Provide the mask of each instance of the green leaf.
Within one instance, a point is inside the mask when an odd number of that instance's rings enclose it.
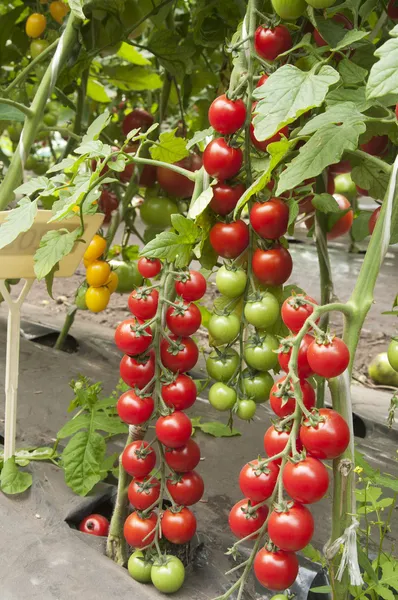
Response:
[[[332,587],[329,585],[324,585],[326,586],[321,586],[313,588],[312,587],[309,591],[314,593],[323,594],[328,594],[332,593]]]
[[[372,66],[369,76],[366,89],[366,95],[368,99],[380,98],[389,94],[397,95],[398,83],[398,24],[389,33],[394,38],[389,40],[375,50],[375,54],[380,60]]]
[[[162,81],[160,77],[157,73],[149,71],[148,69],[140,66],[134,67],[121,65],[114,67],[103,67],[104,74],[108,76],[111,84],[123,91],[145,91],[143,90],[153,91],[162,87]]]
[[[336,104],[329,108],[323,113],[316,116],[307,122],[300,132],[300,137],[309,135],[315,132],[322,127],[331,124],[335,124],[347,122],[349,123],[353,121],[361,122],[366,120],[366,117],[359,111],[354,103],[348,102]]]
[[[152,63],[146,58],[133,46],[123,41],[116,55],[123,60],[141,66],[146,66]]]
[[[0,120],[5,121],[9,121],[24,122],[25,118],[25,114],[17,108],[2,103],[2,99],[0,97]]]
[[[218,422],[209,422],[203,423],[201,422],[196,425],[202,432],[217,438],[227,437],[231,437],[240,436],[241,434],[239,431],[233,428],[232,430],[228,425]]]
[[[184,39],[175,34],[174,30],[166,28],[160,30],[158,29],[154,31],[148,43],[149,50],[154,54],[164,68],[173,76],[178,78],[182,78],[184,74],[192,71],[192,64],[191,57],[196,53],[196,47],[188,38]]]
[[[269,138],[286,125],[291,123],[308,110],[322,105],[330,86],[336,83],[340,77],[336,70],[329,66],[322,66],[318,73],[311,71],[305,72],[292,65],[284,65],[271,75],[264,85],[256,89],[253,94],[259,101],[256,107],[256,115],[253,120],[255,137],[259,140],[265,140]]]
[[[71,232],[65,229],[48,231],[43,237],[40,242],[40,245],[34,256],[34,269],[37,279],[40,280],[44,278],[63,257],[67,255],[72,251],[77,239],[79,236],[79,229]]]
[[[92,141],[98,140],[101,133],[108,125],[110,121],[111,116],[108,110],[106,110],[101,114],[92,122],[82,140],[82,145],[87,144]],[[108,154],[110,154],[111,150],[110,146],[104,146],[109,149]]]
[[[86,18],[84,14],[83,9],[84,0],[68,0],[68,4],[69,4],[71,10],[78,19],[85,20],[85,17]]]
[[[389,180],[389,173],[381,168],[365,155],[360,158],[356,157],[350,157],[353,167],[351,174],[352,179],[358,186],[368,190],[368,194],[375,199],[383,199],[387,191]]]
[[[339,213],[341,209],[340,208],[337,202],[332,195],[325,193],[320,194],[316,194],[312,201],[313,206],[318,210],[323,213]]]
[[[358,556],[359,564],[373,582],[377,582],[377,576],[367,556],[361,546],[361,543],[357,543]]]
[[[369,31],[358,30],[352,29],[354,30],[347,31],[342,40],[336,45],[331,49],[336,50],[341,50],[361,40],[369,35]]]
[[[102,479],[106,477],[109,472],[113,470],[115,464],[119,456],[118,452],[111,455],[106,457],[103,462],[101,466],[101,477]]]
[[[324,565],[325,563],[325,559],[320,551],[315,548],[310,544],[309,544],[300,552],[313,563],[320,563],[318,564]]]
[[[326,97],[326,103],[328,106],[332,106],[337,103],[350,102],[355,103],[358,110],[363,112],[367,110],[373,105],[372,101],[366,99],[366,89],[363,85],[363,87],[355,88],[347,88],[341,87],[337,89],[330,91]]]
[[[107,103],[111,101],[108,95],[104,86],[97,80],[90,76],[87,83],[86,95],[90,98],[96,102],[103,103]]]
[[[46,177],[42,176],[37,178],[33,178],[17,187],[14,191],[17,194],[23,194],[29,196],[37,192],[37,191],[55,189],[53,182]]]
[[[345,58],[338,64],[338,69],[344,84],[348,86],[357,84],[363,82],[366,78],[368,71],[353,62],[347,58]]]
[[[187,219],[181,215],[177,214],[171,216],[173,226],[178,233],[172,232],[164,232],[158,235],[145,246],[141,252],[141,256],[145,256],[155,258],[161,258],[171,262],[175,261],[177,268],[182,268],[188,265],[190,261],[193,248],[200,235],[200,229],[191,220]]]
[[[355,217],[351,230],[351,233],[354,241],[362,241],[369,236],[369,221],[372,214],[371,211],[360,211]]]
[[[61,428],[57,434],[57,439],[64,439],[73,435],[82,429],[86,429],[90,426],[91,418],[89,414],[83,413],[72,419],[68,422]]]
[[[196,304],[200,311],[202,319],[201,325],[206,328],[208,328],[208,325],[210,320],[212,316],[212,312],[207,309],[207,307],[199,303],[196,303]]]
[[[191,149],[192,147],[201,142],[205,141],[207,137],[209,137],[213,135],[214,131],[212,127],[208,127],[210,128],[200,131],[196,131],[192,138],[187,142],[186,146],[187,150]]]
[[[64,470],[66,483],[76,494],[86,496],[101,479],[101,467],[104,460],[106,448],[105,440],[99,433],[86,431],[77,433],[69,442],[63,452],[62,457],[62,463]]]
[[[31,201],[27,198],[23,198],[18,204],[18,207],[13,209],[8,212],[6,219],[2,225],[0,225],[0,249],[1,249],[10,244],[22,233],[28,231],[32,226],[38,210],[37,204],[37,200]]]
[[[59,162],[60,163],[55,164],[47,170],[47,173],[53,173],[61,171],[67,171],[67,172],[73,168],[77,161],[73,158],[72,157],[68,157]]]
[[[10,457],[4,464],[0,478],[0,486],[3,493],[10,495],[18,494],[27,490],[32,484],[32,477],[31,473],[21,472],[18,468],[15,461],[15,457]]]
[[[359,137],[366,129],[364,122],[351,122],[349,123],[344,123],[340,126],[333,124],[328,125],[318,130],[313,136],[304,146],[300,148],[299,155],[295,158],[281,174],[277,191],[278,196],[282,193],[295,187],[306,179],[317,176],[325,170],[329,165],[334,164],[340,161],[345,150],[355,150],[358,146]]]
[[[189,155],[186,144],[186,140],[180,137],[176,137],[177,128],[171,131],[162,133],[160,135],[158,144],[150,147],[150,154],[153,159],[171,164],[181,160]]]
[[[396,597],[392,591],[392,590],[384,586],[379,584],[374,589],[378,596],[384,599],[385,600],[396,600]]]
[[[189,208],[188,215],[191,219],[196,219],[206,208],[210,203],[213,197],[213,187],[209,186],[207,189],[203,190],[201,194],[191,204]]]
[[[297,201],[292,198],[287,201],[287,203],[289,207],[289,213],[288,228],[289,228],[294,225],[294,224],[299,213],[299,206]]]
[[[103,413],[96,411],[93,416],[92,423],[93,428],[97,430],[101,430],[113,435],[124,434],[128,432],[128,427],[125,423],[121,422],[118,415],[112,416],[107,415]]]

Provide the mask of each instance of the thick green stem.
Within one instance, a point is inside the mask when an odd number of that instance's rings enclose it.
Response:
[[[74,322],[75,318],[78,308],[73,304],[68,310],[66,316],[62,329],[58,337],[54,346],[54,349],[58,350],[62,350],[65,342],[67,338],[69,332]]]

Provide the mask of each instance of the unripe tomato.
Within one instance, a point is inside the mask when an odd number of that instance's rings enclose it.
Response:
[[[243,420],[251,420],[254,416],[256,412],[257,408],[256,404],[253,400],[247,399],[242,399],[238,401],[237,409],[236,413],[239,418]]]
[[[255,30],[254,43],[255,50],[260,57],[268,61],[274,61],[280,54],[285,52],[291,48],[293,44],[291,35],[288,29],[283,25],[279,25],[274,28],[268,28],[262,25]]]
[[[182,198],[187,198],[192,196],[195,184],[190,179],[165,167],[157,167],[157,180],[161,188],[169,195]],[[202,164],[202,158],[196,154],[192,154],[192,155],[173,164],[186,169],[190,171],[194,172],[201,168]]]
[[[327,234],[327,238],[330,240],[335,239],[349,232],[352,226],[354,218],[354,214],[352,210],[348,210],[333,226],[331,230]],[[334,194],[333,196],[338,204],[341,210],[345,211],[351,207],[349,200],[344,196],[340,194]]]
[[[333,6],[336,2],[336,0],[306,0],[307,4],[308,4],[314,8],[321,9],[329,8],[329,7]]]
[[[389,363],[394,370],[398,372],[398,338],[393,338],[395,339],[392,339],[389,345],[387,354]]]
[[[92,312],[97,313],[101,312],[106,309],[109,303],[110,297],[110,292],[108,288],[103,286],[104,287],[89,287],[86,292],[85,297],[86,304],[88,309]]]
[[[272,5],[275,11],[282,19],[291,20],[295,20],[302,16],[306,9],[307,4],[306,4],[305,0],[272,0]]]
[[[174,214],[179,214],[178,206],[175,201],[168,198],[159,197],[159,198],[147,198],[140,207],[140,214],[143,221],[148,225],[157,227],[163,229],[171,226],[171,216]]]
[[[238,336],[240,329],[240,318],[234,313],[223,315],[213,314],[210,319],[208,326],[209,332],[214,341],[214,344],[218,346],[231,343]]]
[[[106,248],[106,240],[102,237],[100,235],[96,234],[91,241],[85,252],[83,257],[85,261],[91,262],[99,258],[104,252]]]
[[[26,22],[25,30],[27,35],[32,38],[37,38],[41,36],[46,29],[47,21],[45,16],[39,13],[32,13],[28,18]]]
[[[241,168],[243,160],[243,156],[242,152],[239,148],[235,148],[229,145],[224,138],[218,138],[211,141],[207,146],[203,155],[203,164],[205,169],[211,176],[221,180],[230,179],[236,175]]]
[[[126,116],[123,121],[122,128],[124,135],[127,136],[129,132],[135,129],[140,129],[141,133],[146,131],[154,122],[154,117],[144,109],[136,108]]]
[[[86,279],[89,285],[93,287],[100,287],[105,285],[108,281],[110,276],[111,270],[110,266],[108,262],[104,261],[95,260],[88,265],[86,273]]]
[[[232,268],[228,268],[224,265],[217,271],[216,280],[216,285],[221,294],[230,298],[236,298],[242,295],[245,290],[247,282],[247,277],[246,272],[242,269]]]
[[[224,93],[213,101],[209,109],[208,116],[210,124],[217,132],[223,135],[233,134],[240,129],[244,125],[246,117],[246,106],[242,99],[232,100],[228,99]]]
[[[267,334],[258,338],[256,337],[249,339],[244,350],[244,357],[248,366],[259,371],[268,371],[275,368],[278,363],[278,356],[275,351],[278,349],[279,343],[275,336]]]
[[[31,41],[30,48],[30,52],[32,59],[36,58],[49,46],[49,42],[46,40],[38,39]]]
[[[220,411],[224,411],[231,410],[235,404],[237,400],[237,396],[236,392],[233,388],[228,386],[221,382],[217,382],[210,387],[209,394],[209,402],[216,410]]]
[[[274,383],[272,376],[267,372],[259,372],[254,374],[249,369],[245,369],[242,374],[243,389],[245,393],[249,398],[254,400],[258,404],[267,402],[269,399],[269,395]]]
[[[151,580],[155,588],[159,591],[165,594],[172,594],[178,591],[183,585],[185,577],[185,569],[181,560],[175,556],[171,555],[166,555],[164,558],[156,560],[151,570]]]
[[[50,3],[50,13],[54,20],[61,24],[68,13],[69,11],[69,7],[63,2],[59,0],[57,0]]]
[[[136,262],[128,262],[116,260],[110,261],[110,265],[118,277],[118,283],[116,291],[119,293],[129,293],[136,287],[140,286],[142,283],[142,277],[138,270]]]
[[[223,353],[212,352],[207,359],[206,364],[206,368],[209,376],[218,381],[226,383],[230,380],[237,371],[239,363],[239,354],[233,349],[228,347]]]
[[[334,189],[333,194],[341,194],[347,198],[351,203],[357,196],[357,190],[356,186],[351,177],[351,173],[342,173],[336,175],[334,179]]]
[[[243,220],[239,220],[231,223],[216,223],[212,228],[210,232],[210,243],[216,253],[224,258],[238,258],[249,245],[249,228]]]
[[[58,119],[56,114],[55,113],[47,112],[43,117],[43,123],[48,127],[55,127],[55,126],[57,123]]]
[[[75,303],[76,307],[80,310],[88,310],[88,308],[86,302],[85,297],[88,287],[87,282],[83,282],[79,287],[76,292],[75,297]]]
[[[279,198],[272,198],[264,203],[257,202],[253,204],[250,213],[250,221],[253,228],[259,236],[265,239],[270,239],[275,240],[283,236],[287,231],[289,216],[289,206]]]
[[[210,203],[210,208],[217,214],[223,216],[227,215],[233,210],[234,210],[240,198],[245,191],[245,186],[242,184],[232,186],[225,183],[218,182],[217,185],[213,186],[213,196]]]
[[[137,549],[129,558],[127,568],[130,575],[134,580],[143,583],[149,583],[151,580],[151,571],[153,563],[145,560],[145,556],[143,552]]]

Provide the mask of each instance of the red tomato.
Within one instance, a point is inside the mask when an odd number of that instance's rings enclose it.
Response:
[[[350,433],[349,428],[344,418],[336,411],[329,409],[319,409],[319,415],[321,419],[318,423],[317,414],[315,414],[315,424],[312,424],[310,419],[306,419],[300,429],[300,438],[304,446],[310,455],[316,458],[323,459],[334,459],[340,456],[347,449],[350,439]]]
[[[299,564],[296,554],[292,552],[287,552],[280,550],[270,551],[263,547],[257,554],[254,561],[254,572],[257,579],[262,585],[270,590],[279,591],[284,590],[293,584],[297,577],[299,569]]]
[[[184,374],[180,374],[173,382],[162,386],[161,391],[163,399],[167,405],[167,406],[172,407],[176,410],[186,410],[192,406],[195,403],[197,395],[197,390],[194,381],[188,376]]]
[[[216,223],[212,228],[210,232],[210,243],[216,253],[224,258],[238,258],[248,246],[250,237],[248,227],[244,221],[239,220],[231,223]]]
[[[143,388],[151,381],[155,374],[155,364],[153,351],[149,354],[142,357],[140,356],[136,358],[125,355],[123,357],[120,364],[120,376],[127,385],[133,388],[137,386],[138,390]]]
[[[298,333],[303,326],[307,319],[313,313],[314,309],[310,304],[305,303],[306,299],[311,302],[317,304],[315,300],[310,297],[299,294],[295,296],[292,296],[285,300],[282,306],[281,313],[282,319],[285,325],[294,333]],[[317,322],[319,322],[318,318]]]
[[[131,389],[121,395],[118,400],[116,407],[120,418],[123,421],[129,425],[139,425],[145,423],[152,415],[154,408],[154,402],[153,398],[149,396],[141,397],[138,395]]]
[[[271,540],[280,550],[294,552],[299,551],[306,547],[310,542],[313,536],[314,530],[314,520],[310,511],[304,506],[296,502],[292,504],[288,503],[284,511],[273,510],[270,516],[268,524],[268,533]]]
[[[245,186],[242,184],[238,184],[234,186],[219,182],[213,188],[213,196],[210,203],[210,206],[215,213],[222,216],[229,214],[236,206],[240,198],[245,191]]]
[[[281,430],[278,429],[273,425],[269,427],[264,436],[264,447],[265,451],[270,458],[282,452],[285,448],[288,442],[290,434],[290,430],[285,428]],[[299,439],[297,439],[296,444],[297,450],[300,452],[302,449],[302,445]],[[276,460],[272,461],[279,465],[281,464],[282,460],[281,458]]]
[[[352,210],[348,210],[333,226],[331,230],[327,234],[327,239],[335,239],[349,232],[353,223],[354,218],[354,214]],[[334,194],[333,198],[334,197],[342,211],[346,211],[347,209],[351,208],[351,204],[347,198],[340,194]]]
[[[367,196],[369,195],[368,190],[365,189],[360,187],[361,186],[356,185],[356,187],[358,194],[365,196]]]
[[[253,256],[252,263],[253,273],[261,283],[270,286],[276,286],[284,284],[289,278],[292,272],[293,266],[293,262],[290,253],[282,245],[268,250],[257,249]]]
[[[257,202],[253,204],[250,213],[250,221],[253,228],[259,236],[265,239],[270,239],[275,240],[285,235],[288,226],[289,214],[289,207],[280,198],[273,198],[263,203]]]
[[[157,438],[161,443],[170,448],[177,448],[186,445],[192,434],[192,424],[190,418],[183,412],[177,411],[167,416],[160,416],[156,423],[155,429]]]
[[[310,334],[306,334],[303,339],[300,345],[297,364],[298,368],[298,374],[301,380],[310,377],[314,373],[312,369],[309,364],[307,357],[307,353],[309,345],[315,340]],[[282,350],[278,355],[278,360],[280,365],[283,370],[287,373],[289,369],[288,365],[290,360],[291,354],[291,345],[290,349],[287,344],[281,346],[287,350]]]
[[[261,466],[260,460],[254,460],[245,465],[242,469],[239,476],[239,485],[242,492],[254,504],[261,502],[269,498],[273,493],[277,480],[279,472],[279,468],[276,463],[270,461],[267,465]]]
[[[221,180],[230,179],[236,175],[241,168],[243,160],[243,155],[240,148],[235,148],[229,145],[224,138],[218,138],[211,141],[207,146],[203,155],[203,162],[205,170],[213,177]]]
[[[185,302],[179,304],[178,307],[169,307],[166,313],[166,323],[171,332],[178,337],[186,337],[195,333],[200,327],[202,319],[200,310],[196,305],[185,301]]]
[[[232,134],[239,130],[245,124],[246,116],[246,107],[244,102],[240,98],[234,101],[227,98],[227,97],[224,93],[213,101],[209,109],[208,116],[210,124],[217,132],[225,135]]]
[[[155,477],[150,477],[148,478],[136,478],[131,481],[128,488],[128,495],[129,501],[134,508],[138,510],[146,510],[152,506],[160,497],[160,481]]]
[[[133,317],[126,320],[119,324],[115,332],[115,343],[120,350],[126,354],[133,356],[144,353],[148,348],[152,342],[152,335],[151,330],[148,326],[143,330],[139,331],[135,330],[142,325],[142,321]]]
[[[199,351],[194,341],[189,337],[180,339],[173,335],[169,337],[175,343],[170,348],[170,344],[168,340],[162,339],[160,347],[161,355],[161,360],[164,367],[175,373],[179,372],[182,373],[189,371],[196,365],[199,357]]]
[[[135,109],[125,117],[122,124],[122,129],[125,136],[134,129],[140,128],[140,133],[144,132],[154,123],[154,119],[152,115],[143,109]]]
[[[97,536],[107,536],[109,531],[109,522],[107,518],[102,515],[98,514],[91,514],[82,520],[79,526],[79,531],[89,534]]]
[[[387,13],[389,17],[393,20],[398,20],[398,1],[396,0],[389,0],[389,2],[387,8]]]
[[[137,265],[139,273],[145,278],[152,278],[158,275],[162,268],[162,262],[158,259],[149,259],[144,257],[139,259]]]
[[[312,204],[312,201],[314,196],[312,195],[311,195],[306,197],[299,202],[299,214],[307,214],[313,212],[315,210]]]
[[[172,196],[184,198],[192,196],[195,184],[190,179],[165,167],[157,167],[157,181],[162,189]],[[193,172],[201,168],[202,164],[202,158],[196,154],[192,154],[191,156],[187,157],[173,164],[186,169]]]
[[[268,74],[263,74],[260,78],[256,86],[256,87],[260,87],[268,80],[269,76]]]
[[[158,306],[159,293],[156,289],[148,290],[144,287],[140,287],[133,291],[128,298],[128,304],[130,312],[139,319],[146,320],[153,318],[156,314]]]
[[[375,210],[372,214],[369,220],[368,226],[369,228],[369,233],[372,234],[374,230],[378,219],[380,215],[381,209],[382,208],[381,206]]]
[[[146,477],[152,470],[155,466],[156,462],[156,455],[152,447],[145,441],[135,441],[128,445],[124,450],[122,454],[122,463],[123,467],[128,474],[134,477]]]
[[[253,144],[256,148],[264,152],[266,152],[269,144],[274,143],[280,141],[283,136],[287,138],[289,133],[288,126],[286,126],[281,129],[271,137],[265,140],[258,140],[254,133],[254,127],[251,123],[250,128],[250,137]]]
[[[334,164],[329,167],[330,172],[335,175],[340,174],[350,173],[352,169],[352,168],[351,164],[349,160],[343,160],[338,163]]]
[[[308,363],[315,374],[328,379],[339,376],[345,371],[349,364],[350,360],[350,353],[344,341],[339,338],[335,337],[329,342],[327,341],[324,343],[314,340],[310,345],[307,352]]]
[[[169,492],[174,501],[179,505],[184,506],[190,506],[197,503],[202,498],[204,491],[204,483],[202,477],[195,471],[192,471],[179,475],[177,479],[169,479],[166,484]]]
[[[188,276],[181,277],[181,279],[176,282],[175,287],[177,294],[181,296],[184,300],[192,302],[201,299],[205,294],[207,285],[205,277],[198,271],[190,270]]]
[[[303,504],[309,504],[314,503],[322,499],[327,492],[329,484],[329,478],[327,469],[322,462],[315,458],[309,456],[296,463],[288,462],[285,467],[282,475],[284,488],[293,500]]]
[[[119,179],[124,183],[129,183],[134,174],[135,169],[135,165],[132,161],[131,163],[126,164],[124,169],[123,171],[119,173]],[[124,152],[128,153],[129,154],[135,154],[137,149],[136,146],[129,146],[125,148],[124,147]]]
[[[165,448],[165,460],[169,467],[178,473],[183,473],[193,471],[199,463],[201,455],[199,446],[191,437],[185,446],[173,449],[169,448]]]
[[[197,523],[195,516],[189,509],[184,507],[180,512],[174,512],[169,509],[164,512],[161,523],[163,536],[170,542],[174,544],[184,544],[190,541],[196,533]]]
[[[340,13],[338,13],[332,17],[332,20],[337,23],[341,23],[343,25],[344,29],[351,30],[353,29],[353,25],[345,15]],[[323,47],[329,44],[325,41],[322,37],[318,31],[318,30],[314,29],[313,34],[314,40],[318,47]],[[348,172],[347,170],[343,172]]]
[[[269,510],[267,506],[262,506],[257,508],[253,506],[248,498],[245,498],[234,505],[229,514],[229,525],[231,530],[235,536],[241,539],[252,534],[253,534],[252,539],[258,537],[255,534],[264,523],[268,515]]]
[[[289,390],[281,398],[277,395],[287,377],[284,377],[275,383],[270,393],[270,406],[277,416],[283,418],[294,413],[296,406],[296,400],[293,394],[294,394],[292,383]],[[302,398],[304,406],[310,411],[315,406],[316,400],[315,391],[307,380],[301,380],[300,385],[302,393]]]
[[[142,548],[152,543],[155,537],[155,529],[157,521],[157,515],[153,512],[146,518],[141,517],[138,512],[134,512],[128,516],[125,522],[123,532],[127,543],[134,548]]]
[[[143,187],[149,188],[154,186],[156,182],[157,176],[157,170],[155,166],[151,165],[144,165],[141,173],[139,181],[139,185]]]
[[[274,28],[268,28],[262,25],[255,30],[254,43],[255,50],[259,56],[268,61],[273,61],[281,54],[292,48],[293,44],[291,35],[288,29],[283,25],[279,25]]]
[[[102,192],[98,202],[99,207],[100,211],[105,214],[104,223],[109,223],[111,219],[113,211],[117,209],[119,205],[119,201],[115,193],[105,189]]]
[[[384,155],[387,150],[388,144],[388,135],[382,135],[380,136],[375,136],[365,143],[360,145],[361,150],[375,156],[380,156]]]

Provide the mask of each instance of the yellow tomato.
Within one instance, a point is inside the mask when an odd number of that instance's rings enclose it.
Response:
[[[111,268],[109,264],[105,261],[100,261],[96,260],[91,263],[87,268],[86,275],[86,279],[89,286],[100,287],[106,285],[110,277],[111,272]]]
[[[39,13],[32,13],[28,18],[26,22],[26,33],[29,37],[33,38],[37,38],[42,35],[46,28],[47,21],[45,16]]]
[[[100,235],[96,234],[91,241],[89,245],[84,254],[84,260],[89,263],[99,258],[104,252],[106,248],[106,240],[102,237]]]
[[[112,295],[115,292],[118,286],[119,280],[117,273],[115,271],[111,271],[111,273],[106,285]]]
[[[110,298],[110,290],[106,287],[89,287],[86,293],[85,298],[86,303],[87,307],[91,312],[98,313],[104,310],[108,305]]]
[[[63,2],[59,0],[57,0],[50,3],[50,13],[51,15],[54,19],[56,21],[61,25],[66,15],[69,11],[69,9],[67,5]]]

